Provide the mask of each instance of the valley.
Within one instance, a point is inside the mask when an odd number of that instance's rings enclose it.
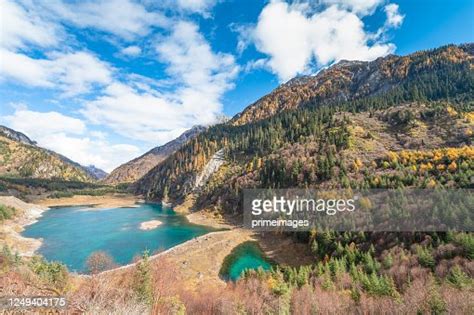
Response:
[[[342,61],[312,76],[302,76],[289,81],[249,106],[227,122],[196,129],[121,166],[102,179],[94,178],[76,163],[39,147],[25,135],[8,130],[0,137],[0,204],[18,209],[1,221],[0,245],[4,248],[0,257],[2,294],[28,293],[41,294],[48,289],[68,297],[71,312],[113,312],[142,313],[146,310],[156,313],[237,313],[259,314],[285,312],[308,314],[314,309],[319,313],[375,313],[382,307],[401,313],[470,313],[473,309],[474,272],[472,231],[396,232],[310,230],[295,232],[272,231],[259,233],[243,228],[242,190],[295,188],[314,189],[462,189],[471,197],[474,186],[474,44],[446,46],[405,56],[390,55],[370,62]],[[473,222],[472,208],[451,213],[452,221]],[[140,229],[140,224],[155,220],[161,222],[150,229]],[[254,267],[247,270],[238,264]]]

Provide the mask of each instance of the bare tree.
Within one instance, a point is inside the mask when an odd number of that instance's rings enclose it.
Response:
[[[97,274],[104,271],[115,268],[117,265],[114,261],[112,257],[105,252],[103,251],[96,251],[91,254],[87,260],[86,264],[87,266],[88,272],[93,275]]]

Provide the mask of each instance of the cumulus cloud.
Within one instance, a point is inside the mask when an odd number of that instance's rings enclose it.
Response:
[[[50,17],[45,17],[45,13],[40,9],[36,10],[40,5],[35,6],[30,2],[22,2],[16,3],[5,0],[0,0],[2,8],[2,26],[0,30],[0,79],[14,81],[34,87],[54,88],[62,91],[63,96],[73,96],[87,92],[96,84],[107,84],[111,78],[111,67],[100,60],[94,55],[86,51],[73,51],[69,48],[66,52],[54,49],[65,39],[64,31],[59,23]],[[43,48],[43,56],[32,56],[29,52],[34,48]],[[52,4],[58,2],[47,2]]]
[[[198,28],[195,24],[188,22],[179,22],[169,37],[159,43],[156,47],[160,60],[168,65],[167,72],[183,86],[176,93],[182,104],[185,109],[202,120],[210,122],[213,118],[213,114],[221,111],[221,104],[219,100],[224,92],[233,87],[232,81],[239,72],[239,68],[236,64],[233,56],[229,54],[219,53],[214,53],[209,44],[199,32]],[[203,112],[204,107],[207,109]]]
[[[140,80],[140,84],[133,86],[132,81],[127,84],[115,82],[106,88],[103,95],[92,101],[86,103],[84,108],[81,112],[93,123],[107,125],[116,132],[130,138],[146,140],[155,143],[162,143],[172,139],[193,125],[213,123],[223,107],[220,100],[223,94],[233,86],[232,82],[239,70],[232,55],[213,52],[209,44],[201,34],[195,24],[188,22],[178,22],[169,36],[160,39],[156,45],[159,60],[166,65],[166,70],[174,84],[175,88],[171,91],[159,92],[149,87],[145,80]]]
[[[90,165],[94,165],[110,173],[116,166],[124,163],[134,158],[140,154],[140,150],[136,146],[128,144],[113,144],[103,139],[91,137],[93,136],[77,137],[71,136],[65,133],[53,133],[37,139],[38,144],[61,154],[85,166]]]
[[[153,27],[165,27],[169,24],[169,20],[161,13],[150,11],[141,3],[129,0],[87,1],[81,1],[72,3],[65,1],[55,0],[42,3],[45,10],[54,13],[54,15],[66,23],[70,23],[82,28],[93,28],[107,32],[118,36],[127,40],[131,40],[139,36],[148,35]]]
[[[217,0],[177,0],[177,4],[182,10],[194,13],[199,13],[205,15],[207,15],[212,7],[217,3]]]
[[[36,45],[42,47],[47,47],[56,45],[61,32],[57,25],[41,18],[35,11],[27,10],[19,4],[6,0],[0,0],[1,16],[2,20],[1,25],[0,47],[7,49],[12,49],[23,48],[30,44]]]
[[[77,135],[84,134],[86,130],[86,125],[79,119],[67,116],[57,112],[52,111],[50,112],[40,112],[30,111],[24,103],[22,106],[16,109],[13,115],[6,116],[4,119],[11,128],[25,133],[35,139],[40,138],[47,134],[62,132],[66,130],[68,133]]]
[[[19,83],[30,87],[51,89],[60,92],[62,97],[71,97],[87,94],[86,100],[79,102],[81,109],[62,107],[67,112],[80,113],[85,121],[55,112],[35,112],[26,107],[16,108],[13,114],[3,119],[7,125],[31,135],[41,145],[65,155],[83,164],[94,164],[107,170],[139,154],[135,146],[111,143],[105,130],[114,132],[134,140],[147,141],[155,145],[171,140],[193,125],[213,123],[222,110],[221,99],[224,93],[233,87],[233,81],[240,70],[232,55],[215,52],[194,23],[170,19],[151,9],[151,5],[129,0],[67,2],[58,0],[44,2],[0,0],[8,25],[2,25],[0,37],[0,80]],[[78,45],[73,33],[68,33],[70,28],[95,30],[97,34],[107,33],[107,40],[123,48],[119,54],[134,57],[142,53],[137,39],[158,39],[152,43],[157,61],[163,64],[167,74],[157,80],[132,73],[124,72],[101,60],[99,56]],[[184,13],[195,13],[206,15],[217,1],[189,1],[181,0],[174,10]],[[101,131],[88,131],[94,123]],[[162,35],[154,33],[158,27]],[[55,125],[54,129],[48,129],[50,124]],[[48,122],[44,127],[39,121]],[[154,55],[147,51],[147,57]]]
[[[377,7],[385,2],[385,0],[320,0],[320,3],[331,5],[336,5],[343,9],[348,10],[362,16],[365,16],[374,12]]]
[[[345,0],[323,0],[324,7],[318,6],[318,11],[313,7],[299,3],[291,5],[282,1],[271,1],[262,11],[254,28],[245,30],[243,37],[251,38],[258,50],[268,56],[266,62],[260,62],[261,65],[265,65],[283,81],[290,79],[300,73],[309,72],[312,65],[316,62],[319,68],[331,62],[344,59],[353,60],[372,60],[378,57],[386,55],[394,51],[395,45],[377,39],[388,26],[399,26],[402,20],[395,18],[373,35],[365,30],[362,17],[373,12],[383,1],[372,0],[368,1]],[[393,16],[394,7],[389,6],[389,10]]]
[[[39,146],[52,150],[65,156],[83,165],[95,165],[107,171],[111,171],[114,167],[135,157],[139,154],[139,149],[135,146],[127,144],[117,144],[109,143],[105,138],[103,133],[92,132],[88,132],[86,125],[82,120],[53,111],[49,112],[40,112],[29,110],[25,105],[17,109],[13,114],[3,117],[2,121],[13,129],[24,133],[37,142]]]
[[[127,85],[117,82],[108,86],[105,90],[103,95],[92,101],[86,103],[84,109],[80,110],[89,120],[92,124],[100,124],[108,126],[118,133],[129,138],[143,140],[158,143],[168,140],[170,131],[177,128],[184,128],[182,114],[180,111],[179,104],[175,104],[165,96],[157,93],[141,92]]]
[[[141,54],[142,51],[140,47],[138,46],[133,45],[131,46],[126,47],[121,50],[121,54],[132,57],[135,57]]]
[[[72,96],[87,92],[96,84],[102,85],[108,83],[111,79],[111,67],[90,53],[81,51],[69,53],[63,53],[55,52],[47,54],[48,59],[35,59],[21,53],[13,52],[0,48],[0,78],[13,80],[30,86],[39,87],[56,88],[62,91],[64,96]]]
[[[396,4],[389,4],[384,7],[386,13],[387,19],[386,24],[391,27],[398,27],[403,23],[404,15],[400,14],[399,11],[399,6]]]

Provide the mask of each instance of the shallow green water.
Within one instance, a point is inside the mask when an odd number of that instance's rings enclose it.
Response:
[[[99,250],[104,251],[113,257],[116,263],[123,265],[131,262],[134,256],[139,255],[145,250],[155,251],[169,248],[214,230],[207,227],[189,223],[185,217],[177,214],[171,209],[155,204],[141,204],[136,208],[118,208],[84,211],[90,207],[83,206],[73,207],[58,207],[45,212],[38,222],[27,227],[22,234],[27,237],[42,238],[44,242],[38,252],[51,261],[59,261],[65,263],[70,270],[81,272],[86,271],[86,261],[90,254]],[[163,224],[155,229],[146,231],[139,229],[140,222],[159,219]]]
[[[249,269],[255,269],[261,268],[264,270],[268,270],[271,268],[272,264],[269,259],[266,258],[256,242],[249,241],[241,244],[234,249],[225,259],[222,267],[220,273],[223,278],[228,279],[235,281],[239,279],[243,271]]]

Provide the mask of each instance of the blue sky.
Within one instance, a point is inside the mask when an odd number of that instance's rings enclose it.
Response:
[[[474,41],[474,0],[443,1],[437,0],[330,0],[308,1],[203,0],[152,1],[112,0],[100,2],[88,1],[62,1],[0,0],[0,123],[24,132],[43,146],[63,154],[82,164],[93,164],[108,171],[155,146],[170,140],[195,124],[211,124],[222,114],[232,116],[282,83],[298,75],[313,74],[323,67],[343,59],[371,60],[391,53],[404,54],[448,44]]]

